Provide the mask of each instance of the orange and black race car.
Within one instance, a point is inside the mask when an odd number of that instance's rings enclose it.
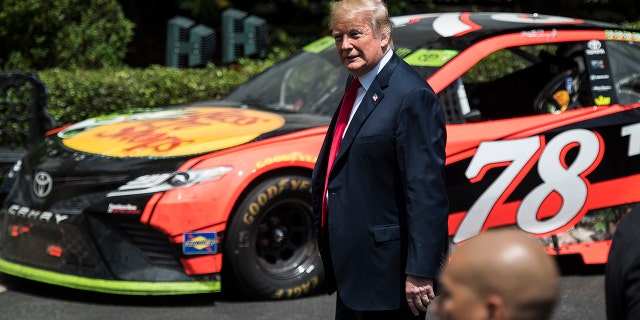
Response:
[[[15,276],[79,289],[122,294],[183,294],[228,291],[254,298],[283,299],[309,295],[321,289],[325,279],[311,228],[310,175],[330,118],[341,99],[346,79],[330,36],[311,43],[298,53],[235,89],[222,100],[93,118],[50,133],[5,175],[0,213],[0,271]],[[552,16],[508,13],[443,13],[396,17],[393,38],[396,53],[417,69],[439,95],[446,113],[448,135],[446,174],[451,207],[448,231],[454,244],[494,227],[517,227],[539,238],[551,255],[578,254],[587,264],[605,264],[612,234],[619,219],[640,201],[640,32],[605,23]]]

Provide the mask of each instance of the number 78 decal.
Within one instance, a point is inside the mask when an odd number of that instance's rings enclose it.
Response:
[[[500,167],[505,167],[503,171],[470,208],[459,226],[453,241],[458,243],[476,235],[482,231],[489,216],[493,209],[505,204],[506,200],[537,162],[537,170],[542,183],[531,190],[523,199],[517,207],[516,220],[518,227],[527,232],[538,235],[549,234],[565,226],[577,223],[586,212],[585,205],[590,183],[585,177],[596,168],[603,156],[604,146],[601,135],[585,129],[575,129],[558,134],[546,144],[544,136],[536,136],[518,139],[484,142],[480,144],[465,173],[466,177],[473,183],[482,180],[489,169]],[[552,196],[560,196],[561,204],[556,212],[542,212],[545,216],[553,215],[547,219],[539,220],[538,215],[545,201]],[[578,152],[571,164],[567,162],[567,152],[578,147]]]

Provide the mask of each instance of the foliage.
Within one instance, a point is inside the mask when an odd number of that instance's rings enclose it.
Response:
[[[4,0],[0,12],[0,67],[5,70],[15,69],[30,70],[40,70],[48,68],[96,68],[121,65],[126,53],[126,49],[133,36],[133,23],[126,19],[117,0]]]
[[[258,2],[251,0],[177,0],[180,8],[190,17],[201,23],[211,26],[219,26],[222,14],[226,9],[233,8],[260,16],[270,22],[270,30],[268,42],[271,46],[279,46],[291,51],[291,47],[299,47],[328,32],[328,18],[334,0],[277,0],[266,2]],[[431,0],[387,0],[386,3],[390,14],[395,15],[422,12],[434,12],[436,7]]]
[[[231,7],[247,8],[256,2],[249,0],[237,0],[233,1],[225,0],[178,0],[182,9],[188,10],[193,16],[200,20],[214,19],[219,16],[224,9]],[[435,9],[435,6],[431,0],[416,0],[412,1],[402,0],[386,0],[386,4],[391,15],[403,14],[418,10],[423,12]],[[309,0],[281,0],[277,2],[279,6],[287,6],[301,10],[308,10],[313,6],[317,6],[323,10],[323,15],[328,15],[333,0],[319,0],[315,1]]]
[[[621,24],[624,26],[624,27],[636,30],[640,30],[640,21],[635,21],[637,22],[625,22]]]
[[[273,64],[277,58],[273,57],[264,61],[258,60],[240,59],[237,65],[226,67],[218,67],[211,64],[201,69],[179,69],[170,67],[154,66],[144,69],[122,68],[106,68],[91,70],[66,70],[57,68],[40,72],[39,76],[48,88],[49,94],[48,110],[58,125],[70,124],[91,117],[123,112],[134,109],[215,99],[220,97],[236,86]]]
[[[609,224],[618,220],[618,215],[617,211],[613,208],[607,208],[603,209],[597,210],[595,212],[594,226],[593,227],[596,232],[605,232],[609,231],[608,228]]]
[[[226,0],[178,0],[180,8],[190,13],[190,16],[202,23],[216,25],[218,24],[223,11],[231,6],[230,1]]]

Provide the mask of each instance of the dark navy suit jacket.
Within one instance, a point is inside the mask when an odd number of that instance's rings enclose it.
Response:
[[[620,221],[614,235],[608,257],[605,273],[605,295],[607,320],[625,320],[640,319],[640,206],[636,206],[633,210],[625,215]]]
[[[444,171],[446,134],[444,117],[440,101],[423,78],[410,66],[394,54],[370,86],[346,131],[329,179],[328,190],[328,216],[323,231],[320,225],[323,192],[327,168],[327,158],[337,116],[337,111],[331,123],[313,173],[313,207],[316,229],[330,293],[337,289],[344,304],[354,310],[390,310],[406,306],[405,281],[407,274],[436,279],[441,268],[447,248],[447,229],[448,199],[446,194]]]

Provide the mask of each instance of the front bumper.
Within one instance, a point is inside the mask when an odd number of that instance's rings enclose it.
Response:
[[[0,210],[0,272],[23,278],[71,288],[107,293],[134,295],[175,295],[220,292],[220,274],[187,275],[181,261],[180,244],[170,243],[166,236],[153,228],[140,224],[136,217],[102,218],[90,215],[62,216],[17,206],[8,210]]]

